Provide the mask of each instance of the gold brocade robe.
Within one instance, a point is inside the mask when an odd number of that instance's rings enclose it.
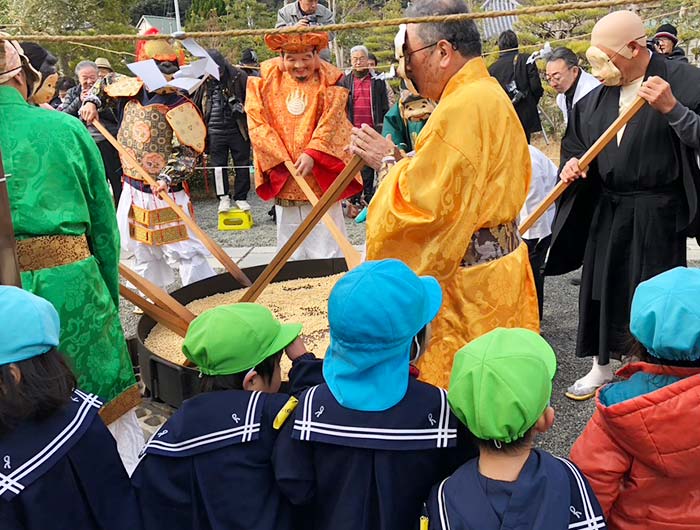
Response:
[[[419,363],[422,379],[447,389],[454,353],[469,341],[497,327],[523,327],[539,332],[538,303],[526,246],[523,242],[514,252],[491,262],[464,268],[461,263],[473,235],[478,229],[498,226],[516,220],[526,197],[531,174],[531,164],[525,135],[512,105],[496,80],[490,77],[482,59],[478,58],[469,61],[447,84],[438,105],[417,139],[415,156],[397,163],[379,187],[369,207],[367,222],[367,260],[397,258],[409,265],[417,274],[436,276],[443,289],[443,306],[433,323],[431,343]]]
[[[254,152],[256,190],[265,185],[269,195],[270,171],[286,161],[294,163],[305,150],[313,150],[330,156],[346,164],[352,157],[343,150],[349,144],[352,125],[347,118],[346,108],[348,93],[346,89],[335,85],[342,76],[342,71],[322,60],[312,78],[305,82],[298,82],[289,74],[281,70],[282,61],[279,57],[261,63],[261,78],[249,76],[248,81],[245,108],[248,120],[250,138]],[[290,176],[275,196],[281,199],[300,201],[306,201],[306,196]],[[313,175],[305,178],[317,196],[321,196],[327,184],[323,187]],[[320,168],[317,160],[315,170]]]

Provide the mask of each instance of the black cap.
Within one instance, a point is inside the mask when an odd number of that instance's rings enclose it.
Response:
[[[658,28],[656,33],[654,37],[659,38],[663,37],[668,38],[674,42],[675,45],[678,41],[678,34],[677,29],[672,25],[667,23],[662,25]]]

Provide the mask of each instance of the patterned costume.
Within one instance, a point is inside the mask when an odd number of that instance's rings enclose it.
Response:
[[[367,222],[367,259],[375,260],[393,257],[404,261],[419,275],[432,275],[440,281],[444,294],[443,307],[433,323],[433,338],[428,349],[418,362],[423,380],[447,388],[454,353],[472,339],[498,327],[522,327],[539,331],[537,298],[526,247],[517,232],[516,221],[527,194],[531,168],[527,144],[513,107],[495,80],[490,77],[481,59],[472,59],[448,81],[438,105],[417,139],[415,156],[397,163],[379,187],[369,207]]]
[[[117,139],[155,180],[163,180],[168,183],[170,196],[187,212],[192,209],[185,185],[205,147],[206,128],[197,108],[188,98],[170,88],[149,92],[140,79],[124,77],[111,84],[99,85],[88,101],[99,105],[107,98],[117,99],[122,117]],[[178,266],[183,286],[215,274],[206,260],[208,253],[202,243],[190,232],[172,209],[154,194],[133,166],[125,157],[121,157],[124,174],[124,188],[117,209],[117,216],[123,249],[135,255],[134,271],[163,288],[175,280],[171,269]],[[137,59],[144,60],[152,58],[158,62],[179,63],[179,57],[173,48],[163,41],[148,41],[138,49]]]
[[[254,149],[256,184],[257,193],[264,200],[274,199],[277,207],[278,248],[282,247],[289,237],[310,211],[311,207],[305,196],[284,165],[285,161],[296,162],[303,152],[314,159],[313,175],[305,179],[319,198],[342,170],[350,157],[343,149],[348,145],[352,126],[346,117],[347,90],[335,85],[342,76],[341,71],[329,64],[319,60],[314,50],[316,63],[313,75],[305,82],[298,81],[285,70],[282,57],[263,62],[261,66],[261,78],[250,77],[248,81],[246,107],[251,141]],[[341,251],[324,225],[317,225],[291,259],[305,259],[342,257]],[[274,51],[293,53],[325,48],[328,40],[326,34],[308,33],[301,35],[274,35],[266,37],[266,44]],[[345,231],[340,205],[336,204],[328,211],[341,230]],[[343,198],[353,195],[361,189],[360,183],[352,183],[345,192]]]

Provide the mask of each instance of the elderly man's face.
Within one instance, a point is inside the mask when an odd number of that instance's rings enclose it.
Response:
[[[318,4],[318,0],[299,0],[299,4],[303,12],[307,14],[312,14],[316,12]]]
[[[351,64],[354,72],[361,77],[365,76],[368,72],[368,56],[362,51],[357,51],[351,54]]]
[[[304,82],[308,80],[313,73],[315,64],[315,53],[311,51],[306,52],[294,53],[285,52],[283,55],[283,63],[286,71],[296,80],[300,82]]]
[[[83,91],[91,89],[98,77],[98,73],[96,68],[87,67],[80,70],[78,74],[78,81]]]
[[[578,75],[579,71],[578,66],[569,66],[563,59],[560,59],[546,63],[546,80],[557,93],[564,93],[569,90],[574,83]]]
[[[662,54],[669,55],[673,52],[674,44],[672,40],[666,37],[660,37],[656,40],[658,40],[658,49]]]

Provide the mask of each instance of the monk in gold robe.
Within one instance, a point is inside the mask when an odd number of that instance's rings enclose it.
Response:
[[[282,247],[311,210],[311,204],[285,166],[285,162],[291,162],[299,175],[305,179],[317,197],[321,196],[344,168],[351,155],[344,150],[349,141],[352,126],[347,118],[345,110],[348,91],[336,84],[343,76],[340,70],[319,58],[319,51],[326,49],[329,40],[326,33],[267,35],[265,41],[269,49],[281,53],[279,57],[261,63],[261,78],[249,76],[245,109],[248,119],[250,138],[254,150],[256,191],[263,200],[275,200],[276,209],[278,250]],[[342,252],[326,227],[318,224],[294,254],[291,259],[316,259],[342,257]],[[344,234],[345,228],[341,206],[337,202],[328,213]],[[352,183],[341,198],[348,197],[362,190],[360,183]]]
[[[432,338],[427,350],[418,363],[422,379],[438,386],[448,387],[454,353],[468,342],[497,327],[521,327],[539,331],[538,302],[526,245],[520,238],[516,222],[528,190],[531,168],[527,142],[515,110],[496,80],[490,77],[482,59],[480,35],[473,21],[403,26],[397,36],[397,58],[408,85],[425,97],[440,102],[417,138],[415,156],[400,160],[391,167],[370,204],[367,219],[367,259],[399,258],[418,274],[435,276],[443,287],[444,299],[442,308],[432,325]],[[370,129],[353,129],[352,151],[360,155],[371,166],[385,169],[402,155]],[[438,15],[468,12],[462,0],[424,0],[413,3],[406,16]]]

